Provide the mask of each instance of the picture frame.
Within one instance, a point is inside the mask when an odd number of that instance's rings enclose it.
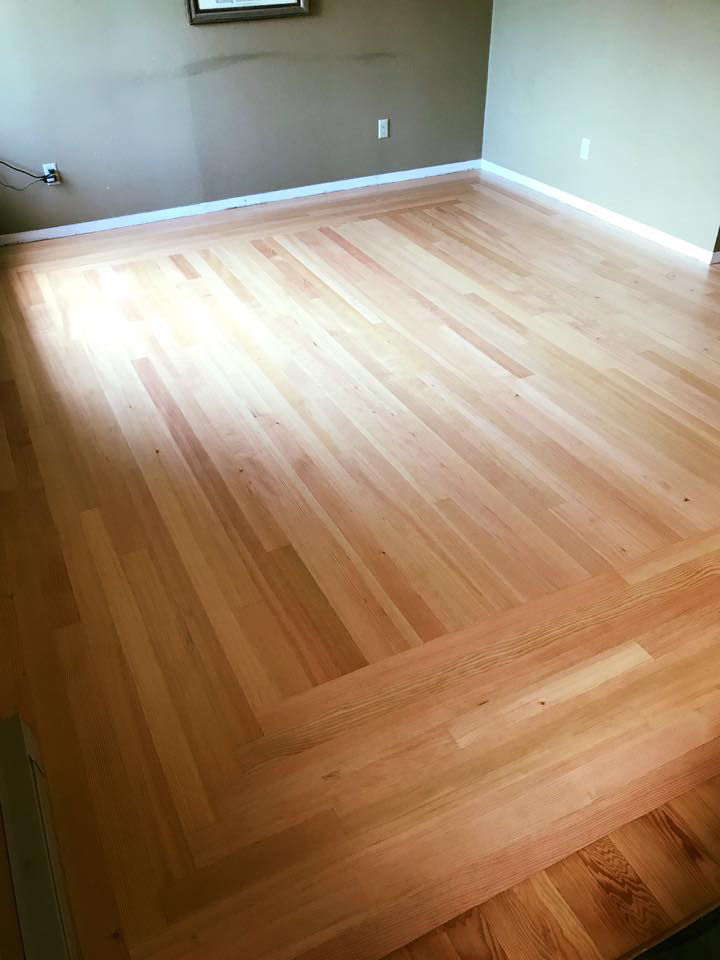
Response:
[[[199,25],[243,20],[276,18],[297,15],[305,15],[309,13],[310,0],[187,0],[188,15],[191,25]]]

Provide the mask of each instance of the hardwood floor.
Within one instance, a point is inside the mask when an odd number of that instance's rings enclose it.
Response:
[[[709,911],[720,903],[720,782],[716,778],[535,875],[389,956],[385,960],[580,960],[619,960],[633,957]]]
[[[250,957],[254,960],[375,960],[720,773],[720,339],[718,274],[480,175],[245,211],[0,251],[0,524],[1,709],[22,710],[36,731],[48,768],[59,835],[84,956],[172,960]]]

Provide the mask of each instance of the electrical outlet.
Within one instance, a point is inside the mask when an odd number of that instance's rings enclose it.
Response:
[[[585,160],[586,161],[590,159],[591,140],[588,138],[582,138],[580,145],[580,151],[579,155],[581,160]]]
[[[43,164],[43,173],[46,179],[45,182],[49,185],[57,185],[61,183],[61,176],[54,161],[47,163]]]
[[[389,119],[385,118],[378,121],[378,139],[385,139],[389,138],[390,133],[389,128]]]

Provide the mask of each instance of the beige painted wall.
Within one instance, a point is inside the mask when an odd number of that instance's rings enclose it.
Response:
[[[579,196],[709,249],[714,249],[720,216],[720,0],[495,0],[484,148],[484,158]],[[578,158],[581,137],[592,139],[591,160],[585,163]]]
[[[56,161],[66,180],[62,187],[35,186],[21,195],[0,188],[0,234],[157,209],[301,185],[477,158],[481,153],[491,0],[313,0],[313,16],[190,28],[182,0],[3,0],[0,28],[0,158],[34,168],[45,161]],[[393,123],[391,140],[377,142],[377,119],[388,115]]]

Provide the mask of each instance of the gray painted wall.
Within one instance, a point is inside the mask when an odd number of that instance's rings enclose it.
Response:
[[[313,16],[279,20],[189,27],[183,0],[3,0],[0,30],[0,159],[35,168],[45,161],[56,161],[66,180],[62,187],[34,186],[20,195],[0,188],[0,234],[176,206],[301,185],[476,158],[481,154],[491,0],[313,0]],[[377,142],[377,119],[388,115],[393,123],[391,140]]]
[[[495,0],[484,148],[485,158],[712,250],[720,222],[720,0]],[[578,158],[581,137],[592,139],[591,160],[585,163]]]

